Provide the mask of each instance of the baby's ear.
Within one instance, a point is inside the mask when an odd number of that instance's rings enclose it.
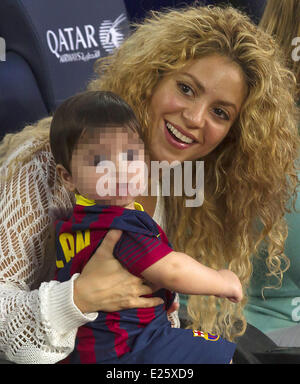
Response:
[[[76,187],[73,180],[72,175],[65,169],[63,165],[59,164],[57,164],[56,167],[56,171],[66,189],[72,192],[74,192],[76,191]]]

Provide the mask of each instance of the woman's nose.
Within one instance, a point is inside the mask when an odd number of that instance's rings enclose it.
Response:
[[[192,129],[203,128],[205,125],[207,110],[207,109],[204,103],[197,102],[192,105],[190,105],[184,109],[182,115],[186,123],[187,127]]]

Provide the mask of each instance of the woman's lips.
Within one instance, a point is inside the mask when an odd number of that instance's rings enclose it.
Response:
[[[165,121],[164,127],[164,131],[166,139],[170,144],[178,149],[184,149],[188,148],[192,146],[197,142],[195,141],[194,141],[191,143],[185,143],[180,140],[181,139],[175,138],[175,137],[168,129]],[[179,132],[179,130],[176,125],[175,129],[176,128]],[[182,134],[185,134],[182,132],[181,130]],[[188,137],[191,137],[189,136],[185,135]]]
[[[167,121],[166,122],[167,128],[168,126],[169,125],[174,128],[180,133],[187,138],[194,141],[194,142],[198,142],[198,140],[190,133],[185,131],[179,126],[174,124]]]

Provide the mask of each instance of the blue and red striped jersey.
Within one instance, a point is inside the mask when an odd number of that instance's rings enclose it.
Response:
[[[56,263],[57,267],[55,278],[62,282],[70,279],[73,274],[80,272],[101,243],[109,229],[118,229],[123,231],[122,236],[115,246],[113,254],[128,271],[137,276],[141,277],[141,273],[147,268],[168,254],[173,250],[165,234],[158,224],[143,210],[139,204],[134,206],[138,209],[133,210],[117,206],[108,206],[98,205],[80,196],[76,195],[77,200],[71,217],[55,221],[57,254]],[[168,322],[166,311],[173,302],[175,294],[165,289],[161,289],[149,296],[159,296],[164,300],[164,304],[155,307],[124,310],[110,313],[100,312],[96,320],[86,324],[78,329],[74,350],[65,362],[76,363],[103,363],[107,360],[118,358],[131,351],[134,344],[142,334],[145,327],[153,321],[161,325]]]

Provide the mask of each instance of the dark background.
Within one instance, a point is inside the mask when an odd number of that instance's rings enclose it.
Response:
[[[174,7],[179,8],[186,5],[201,4],[206,5],[213,4],[217,5],[222,4],[230,4],[235,7],[245,11],[252,19],[256,23],[258,22],[263,12],[265,6],[266,0],[225,0],[221,1],[215,0],[201,0],[203,1],[188,0],[124,0],[125,5],[128,13],[128,17],[131,22],[135,22],[142,21],[147,13],[151,10],[158,10],[164,7]]]

